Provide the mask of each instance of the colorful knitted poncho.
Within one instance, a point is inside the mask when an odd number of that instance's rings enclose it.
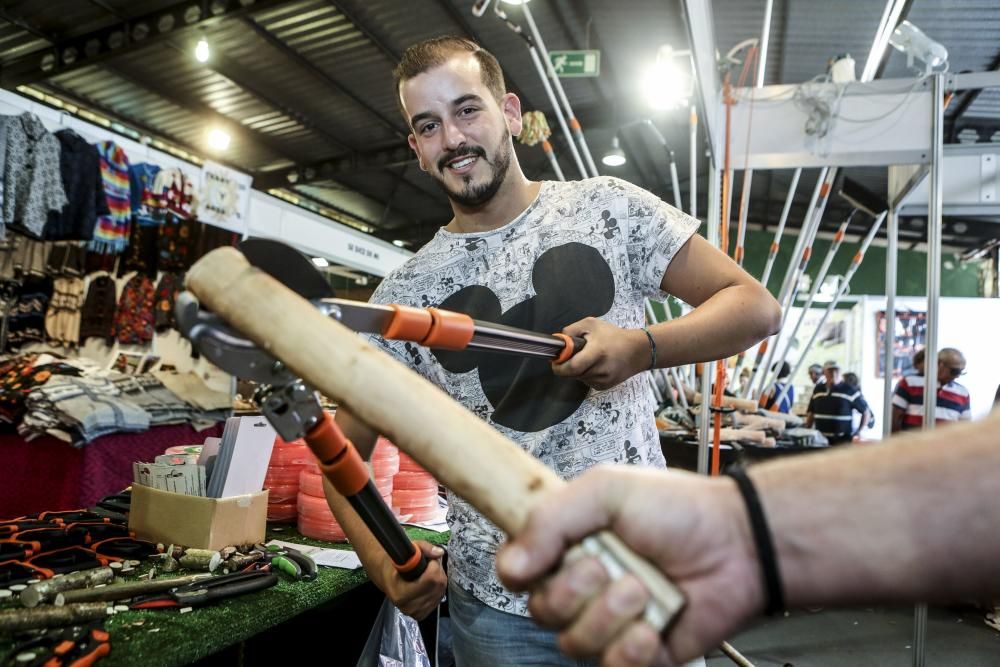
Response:
[[[123,150],[113,142],[107,141],[96,144],[100,158],[101,172],[110,215],[99,216],[94,232],[94,237],[89,246],[91,250],[102,253],[119,253],[125,248],[128,236],[131,212],[129,173],[129,161]]]

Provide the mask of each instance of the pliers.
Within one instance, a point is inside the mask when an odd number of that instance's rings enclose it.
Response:
[[[30,637],[15,645],[4,665],[51,667],[89,667],[111,651],[110,637],[101,622],[88,624],[50,630]]]
[[[292,547],[274,545],[256,544],[253,550],[264,554],[263,559],[252,564],[250,568],[268,571],[277,570],[288,575],[293,579],[311,581],[316,579],[318,575],[318,569],[316,563],[311,557]]]
[[[274,586],[278,581],[278,575],[262,571],[250,571],[203,578],[189,584],[172,589],[164,594],[158,594],[137,600],[130,605],[130,609],[174,609],[207,605],[213,602],[265,589]]]

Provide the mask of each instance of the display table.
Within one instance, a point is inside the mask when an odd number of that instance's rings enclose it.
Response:
[[[0,434],[0,454],[4,471],[0,488],[0,520],[43,511],[69,510],[92,506],[102,497],[119,492],[132,483],[132,462],[149,461],[171,446],[200,444],[209,436],[220,436],[224,424],[220,423],[204,431],[196,431],[188,425],[155,426],[145,432],[113,434],[99,438],[79,449],[52,437],[44,437],[28,442],[16,434]]]
[[[275,587],[182,614],[172,610],[151,610],[123,612],[110,617],[106,625],[111,638],[112,652],[98,665],[160,666],[187,665],[204,658],[206,664],[263,664],[265,655],[269,650],[294,662],[303,657],[300,649],[311,643],[309,653],[317,658],[317,664],[355,664],[357,654],[348,659],[346,654],[360,652],[374,619],[382,597],[374,587],[362,592],[364,598],[363,605],[356,589],[368,581],[362,569],[353,571],[321,567],[317,580],[295,582],[283,575]],[[347,549],[351,547],[302,538],[291,526],[279,531],[269,528],[268,539]],[[407,527],[410,537],[443,545],[447,542],[448,534]],[[258,641],[259,649],[251,649],[244,642],[277,626],[275,641]],[[316,609],[321,613],[297,624],[296,619]],[[0,663],[11,645],[0,641]],[[348,604],[337,605],[338,600],[349,600]],[[362,605],[370,615],[360,613]]]

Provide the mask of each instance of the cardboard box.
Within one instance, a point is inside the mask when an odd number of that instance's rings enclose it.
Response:
[[[154,542],[217,550],[227,546],[262,542],[265,536],[268,496],[267,490],[252,494],[221,498],[212,498],[173,493],[135,484],[132,487],[132,495],[129,527],[140,538]]]

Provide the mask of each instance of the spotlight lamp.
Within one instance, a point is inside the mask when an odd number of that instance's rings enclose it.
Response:
[[[627,161],[624,151],[621,149],[618,136],[617,135],[613,137],[610,149],[606,152],[602,158],[602,163],[607,166],[612,167],[618,167],[624,165]]]
[[[895,29],[888,40],[892,46],[906,55],[908,67],[913,67],[915,58],[925,64],[924,75],[948,71],[948,51],[943,45],[927,36],[923,31],[905,19]]]

